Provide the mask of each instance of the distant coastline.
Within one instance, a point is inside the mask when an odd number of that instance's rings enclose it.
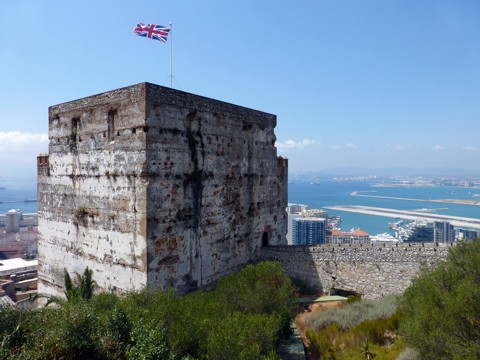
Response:
[[[428,183],[380,183],[378,184],[372,184],[371,187],[432,187],[437,186],[436,184]]]
[[[427,186],[423,187],[413,186],[387,187],[389,186],[373,187],[372,180],[347,181],[319,180],[315,186],[310,185],[311,180],[297,181],[293,184],[289,184],[289,202],[294,203],[305,204],[312,208],[325,209],[332,216],[340,216],[342,220],[342,227],[346,229],[357,227],[371,234],[393,233],[389,225],[396,218],[396,214],[383,212],[383,215],[360,212],[342,211],[338,209],[326,209],[330,207],[356,205],[416,212],[418,218],[420,213],[445,215],[449,217],[454,216],[479,219],[480,194],[478,190],[471,186]]]
[[[360,194],[361,192],[365,193],[366,192],[373,192],[371,191],[352,191],[351,196],[367,197],[372,198],[390,199],[395,200],[400,200],[417,201],[422,202],[445,203],[452,203],[456,204],[469,205],[480,206],[480,201],[476,200],[454,199],[426,199],[408,198],[398,197],[386,196],[372,195]]]

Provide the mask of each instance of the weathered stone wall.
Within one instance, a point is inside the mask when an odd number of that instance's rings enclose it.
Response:
[[[180,292],[210,285],[223,275],[259,258],[262,244],[286,244],[287,164],[285,159],[277,159],[274,130],[276,118],[272,115],[146,83],[137,85],[51,107],[49,111],[49,157],[38,157],[39,264],[39,291],[52,294],[60,292],[63,285],[63,270],[81,273],[87,265],[94,270],[94,277],[100,287],[120,292],[145,287],[173,288]]]
[[[283,206],[287,203],[286,184],[286,173],[280,177],[275,145],[276,116],[149,84],[147,88],[147,159],[149,188],[148,193],[148,242],[149,286],[171,286],[185,290],[214,283],[218,277],[234,270],[258,258],[263,236],[267,238],[269,244],[286,244],[286,213]]]
[[[324,293],[328,293],[333,289],[346,291],[358,294],[367,299],[377,299],[389,294],[402,293],[409,285],[414,277],[418,275],[421,265],[434,266],[445,259],[450,248],[451,244],[437,244],[426,243],[422,244],[374,245],[351,245],[289,246],[274,246],[263,249],[262,253],[263,259],[274,259],[280,261],[287,274],[292,277],[300,279],[309,285]]]
[[[140,175],[146,163],[145,145],[147,136],[143,130],[145,108],[143,90],[138,87],[131,87],[55,106],[49,108],[49,144],[48,170],[39,171],[38,185],[39,245],[39,292],[58,294],[63,286],[63,271],[82,273],[86,266],[94,270],[94,277],[101,288],[112,290],[139,289],[146,284],[147,255],[146,242],[146,182]],[[114,133],[109,133],[107,118],[110,111],[114,114]],[[45,165],[45,160],[41,165],[39,160],[39,168]]]

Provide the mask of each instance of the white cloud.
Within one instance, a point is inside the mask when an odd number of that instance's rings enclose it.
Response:
[[[332,145],[329,145],[329,148],[334,150],[338,150],[342,148],[342,145],[340,144],[336,144]]]
[[[29,152],[33,149],[41,149],[45,150],[48,145],[48,134],[40,134],[24,133],[16,131],[14,132],[6,132],[0,131],[0,153],[15,153],[18,151],[25,152]]]
[[[438,144],[436,146],[435,144],[432,148],[433,151],[442,151],[447,149],[445,147]]]
[[[48,152],[48,134],[39,134],[16,132],[6,132],[0,131],[0,162],[2,165],[2,179],[18,179],[36,176],[36,163],[38,154]]]
[[[276,142],[275,146],[281,151],[285,151],[293,149],[302,149],[308,146],[319,144],[319,143],[313,140],[305,139],[300,141],[288,140],[282,143],[280,142]]]
[[[338,144],[328,145],[328,148],[334,150],[340,150],[344,148],[345,148],[348,150],[356,149],[358,147],[354,144],[352,143],[348,143],[344,145],[342,144]]]
[[[470,145],[468,146],[463,147],[464,152],[465,151],[469,151],[472,152],[480,150],[478,149],[480,148],[473,146]]]

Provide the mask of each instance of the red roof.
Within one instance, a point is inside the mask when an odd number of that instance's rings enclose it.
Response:
[[[332,231],[331,229],[331,235],[334,236],[368,236],[370,235],[366,232],[362,230],[358,229],[352,230],[354,231],[344,232],[342,231],[337,229],[333,229]]]

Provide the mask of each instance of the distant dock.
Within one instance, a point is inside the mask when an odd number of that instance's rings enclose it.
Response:
[[[430,214],[419,213],[414,211],[390,209],[355,205],[349,206],[336,206],[324,207],[327,209],[365,214],[385,217],[405,219],[409,220],[422,219],[433,221],[448,221],[455,227],[471,229],[480,229],[480,219],[455,216],[448,215]]]
[[[22,200],[17,200],[19,201],[14,200],[0,201],[0,204],[6,204],[10,203],[11,204],[20,203],[24,203],[37,202],[37,200],[35,199],[26,199]]]

